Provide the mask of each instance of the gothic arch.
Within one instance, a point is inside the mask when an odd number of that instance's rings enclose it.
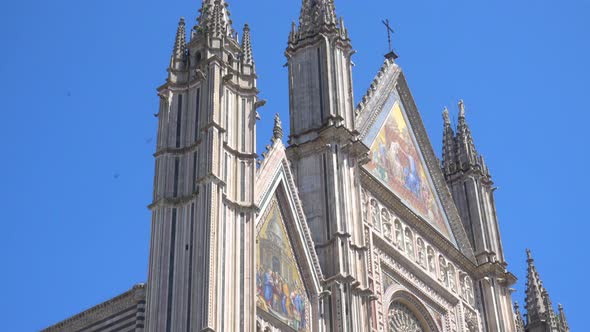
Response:
[[[388,325],[389,323],[389,312],[392,306],[401,306],[407,309],[418,321],[421,327],[424,332],[442,332],[436,324],[428,308],[423,304],[421,300],[401,286],[397,285],[391,285],[385,292],[383,302],[387,304],[387,309],[386,317],[388,317]]]

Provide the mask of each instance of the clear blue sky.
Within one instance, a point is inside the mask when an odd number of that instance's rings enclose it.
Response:
[[[155,88],[163,83],[179,16],[193,23],[200,0],[87,0],[5,1],[0,12],[0,81],[1,206],[0,259],[2,263],[0,313],[3,331],[33,331],[59,321],[122,292],[147,278],[150,214],[146,207],[150,203],[153,177],[153,156],[158,104]],[[583,331],[587,297],[585,248],[590,231],[588,212],[589,110],[587,102],[590,71],[590,0],[510,0],[478,1],[372,0],[368,1],[336,0],[338,13],[344,17],[356,50],[354,75],[356,100],[364,94],[386,53],[386,35],[380,19],[389,18],[395,29],[394,44],[436,151],[440,152],[442,127],[441,111],[446,104],[456,115],[456,101],[463,97],[478,150],[484,154],[499,189],[496,196],[504,243],[511,271],[520,278],[515,299],[524,302],[525,248],[532,247],[541,276],[555,304],[564,303],[573,331]],[[250,22],[262,96],[268,100],[259,127],[259,153],[268,140],[273,113],[279,112],[287,121],[288,101],[284,51],[291,21],[298,17],[300,0],[229,0],[235,28]]]

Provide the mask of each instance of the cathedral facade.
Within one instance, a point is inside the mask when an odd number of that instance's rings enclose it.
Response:
[[[148,280],[122,295],[49,328],[44,331],[148,331],[153,332],[196,331],[288,331],[311,332],[331,331],[446,332],[569,332],[562,306],[556,314],[536,270],[530,252],[525,320],[510,296],[516,277],[507,270],[498,223],[491,176],[482,156],[476,151],[462,100],[458,107],[458,126],[452,127],[448,109],[443,112],[444,130],[442,162],[436,157],[401,68],[395,63],[396,55],[389,53],[364,97],[355,106],[352,85],[352,44],[342,19],[337,18],[333,0],[303,0],[299,23],[292,26],[285,54],[288,60],[290,125],[287,146],[283,142],[286,130],[277,114],[268,150],[257,155],[256,123],[265,101],[258,97],[256,69],[248,25],[243,28],[240,39],[232,26],[228,4],[223,0],[204,0],[195,26],[190,29],[188,41],[184,19],[179,24],[166,83],[158,88],[160,103],[153,199]]]

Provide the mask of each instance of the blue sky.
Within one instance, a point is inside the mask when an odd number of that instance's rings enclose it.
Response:
[[[22,0],[5,2],[0,13],[0,78],[0,139],[3,155],[0,165],[2,225],[0,236],[1,283],[0,310],[5,331],[36,331],[118,294],[145,280],[147,271],[150,214],[146,207],[150,203],[153,177],[153,157],[158,104],[155,88],[164,82],[178,17],[185,16],[192,26],[200,0],[129,0],[45,1]],[[396,31],[393,42],[436,152],[440,154],[442,127],[441,110],[448,105],[456,118],[456,101],[463,97],[478,150],[484,154],[499,190],[495,194],[509,269],[520,278],[515,299],[522,303],[525,274],[525,247],[532,248],[540,274],[555,304],[563,302],[573,331],[583,330],[587,290],[585,276],[586,256],[583,249],[590,229],[587,208],[589,134],[586,127],[590,117],[587,106],[590,48],[587,35],[590,30],[590,0],[549,1],[545,0],[446,1],[336,0],[338,13],[344,17],[356,50],[354,75],[356,100],[363,95],[381,63],[388,44],[381,20],[389,17]],[[300,1],[229,0],[235,28],[247,22],[251,25],[261,93],[268,101],[259,124],[259,153],[268,142],[274,112],[288,120],[288,94],[284,52],[291,21],[298,18]]]

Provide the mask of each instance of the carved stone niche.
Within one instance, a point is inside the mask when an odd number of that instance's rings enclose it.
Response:
[[[465,325],[469,332],[474,332],[478,331],[478,323],[476,314],[469,310],[465,310]]]

